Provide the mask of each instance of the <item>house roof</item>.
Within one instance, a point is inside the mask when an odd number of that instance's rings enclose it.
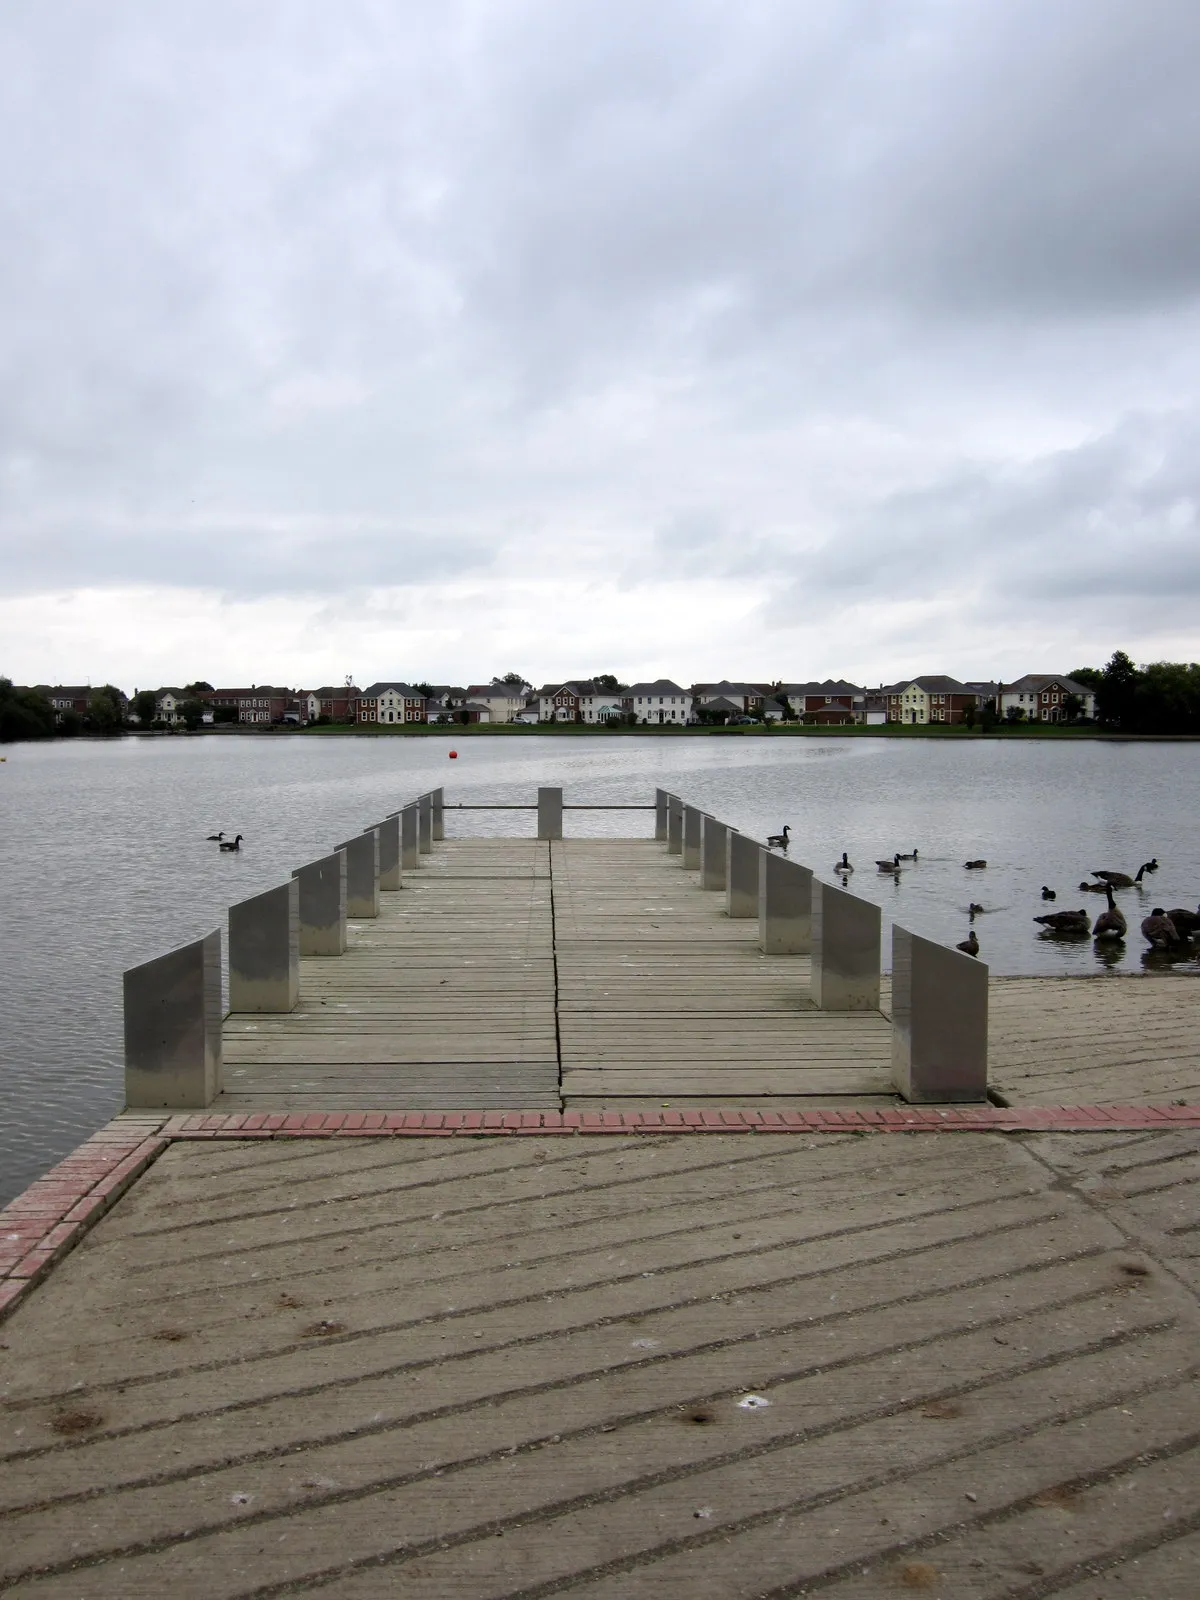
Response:
[[[1008,685],[1006,692],[1016,691],[1021,692],[1037,692],[1051,684],[1057,684],[1068,692],[1080,695],[1086,695],[1094,691],[1063,674],[1028,674]]]
[[[749,683],[735,683],[727,680],[716,683],[706,684],[695,684],[692,690],[694,694],[714,696],[718,695],[733,696],[760,696],[765,692],[761,686]]]
[[[653,682],[645,682],[634,684],[622,692],[622,698],[627,700],[631,697],[657,695],[680,697],[687,697],[687,691],[671,680],[661,679]]]
[[[708,701],[704,708],[706,711],[731,712],[741,714],[745,711],[742,703],[732,701],[722,695]]]
[[[320,698],[335,698],[342,697],[353,698],[361,695],[363,691],[352,685],[341,685],[337,686],[323,686],[319,688],[300,692],[314,695]]]
[[[970,692],[965,684],[947,675],[923,675],[909,679],[900,680],[898,684],[886,692],[890,694],[900,694],[913,685],[928,693],[957,693]]]
[[[372,684],[365,689],[361,691],[361,697],[371,699],[377,698],[382,694],[389,691],[403,695],[407,698],[411,698],[423,701],[425,697],[407,683],[392,681],[381,681]]]
[[[866,692],[860,687],[843,680],[831,680],[783,685],[778,692],[789,696],[861,696]]]

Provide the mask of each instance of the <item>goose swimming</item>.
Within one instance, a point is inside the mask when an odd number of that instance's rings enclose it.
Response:
[[[207,836],[206,842],[221,842],[224,838],[224,832],[222,831],[212,835]]]
[[[243,836],[239,833],[234,840],[222,840],[219,844],[219,849],[224,852],[234,852],[240,850],[240,844]]]
[[[854,866],[848,862],[848,852],[844,852],[840,862],[834,864],[833,871],[845,874],[854,872]]]
[[[984,859],[970,860],[964,863],[965,868],[973,870],[980,869],[986,869],[988,862]]]
[[[786,852],[789,844],[790,825],[785,824],[779,834],[768,836],[767,843],[768,848],[779,848]]]
[[[1092,930],[1094,937],[1098,939],[1110,939],[1123,940],[1127,932],[1127,924],[1124,915],[1116,906],[1112,886],[1106,884],[1108,904],[1107,909],[1098,916]]]
[[[1051,931],[1063,933],[1088,933],[1090,929],[1090,917],[1087,911],[1082,908],[1076,911],[1060,911],[1037,916],[1033,920]]]
[[[897,875],[901,871],[900,864],[901,858],[897,852],[891,860],[877,859],[876,863],[877,867],[880,872],[889,872]]]
[[[911,853],[900,853],[896,858],[901,861],[917,861],[919,858],[919,851],[915,848]]]
[[[1092,869],[1092,876],[1099,879],[1115,888],[1125,888],[1132,887],[1141,882],[1144,873],[1148,870],[1158,870],[1150,867],[1150,863],[1144,863],[1138,870],[1136,876],[1132,877],[1122,872]]]

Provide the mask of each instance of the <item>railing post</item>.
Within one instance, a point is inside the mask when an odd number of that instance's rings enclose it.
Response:
[[[301,956],[337,956],[346,950],[347,890],[346,855],[340,850],[292,872],[299,885],[299,920],[300,952]]]
[[[988,1053],[988,967],[974,958],[893,926],[892,940],[893,1081],[898,1092],[909,1103],[986,1100]]]
[[[291,1012],[297,1004],[299,993],[299,884],[295,879],[230,907],[228,916],[229,934],[229,1008],[232,1013]]]
[[[758,907],[760,948],[767,955],[808,954],[812,947],[811,925],[813,876],[811,869],[763,849],[759,861],[759,896]]]
[[[700,866],[701,819],[702,813],[693,806],[685,805],[683,811],[682,867],[686,870],[698,870]]]
[[[668,824],[667,820],[668,804],[668,797],[667,792],[660,788],[655,789],[655,840],[659,842],[665,842],[668,835]]]
[[[420,867],[419,830],[419,807],[415,801],[403,808],[399,814],[401,829],[401,871],[414,871]]]
[[[730,828],[727,835],[726,880],[726,912],[730,918],[752,918],[758,915],[759,859],[762,847],[757,841]]]
[[[700,885],[703,890],[725,891],[727,878],[727,825],[706,814],[702,818],[700,856]]]
[[[561,840],[563,836],[563,791],[561,787],[538,787],[538,832],[537,837],[541,840]]]
[[[201,1109],[211,1104],[222,1089],[221,934],[216,930],[201,939],[124,972],[123,981],[126,1104],[129,1108]]]
[[[683,805],[677,796],[668,796],[668,819],[667,850],[668,854],[681,854],[683,834]]]
[[[815,879],[812,885],[811,919],[812,937],[811,998],[820,1009],[835,1011],[879,1010],[881,913],[878,906]]]
[[[402,878],[400,852],[400,816],[393,814],[375,828],[379,843],[379,886],[382,891],[399,891],[402,886]]]
[[[418,847],[421,854],[430,853],[432,849],[432,826],[433,808],[432,793],[427,793],[420,796],[417,801],[418,813]]]
[[[344,852],[346,860],[346,910],[348,918],[361,919],[376,919],[379,914],[379,894],[380,880],[378,835],[371,829],[337,846],[338,852]]]
[[[438,787],[432,793],[432,839],[436,842],[444,840],[444,787]]]

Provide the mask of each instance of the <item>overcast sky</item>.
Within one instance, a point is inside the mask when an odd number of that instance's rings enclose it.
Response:
[[[1140,660],[1200,657],[1200,91],[1200,5],[1186,0],[289,0],[5,0],[0,22],[0,671],[21,681],[220,682],[472,681],[514,668],[537,680],[608,670],[627,678],[989,676],[1101,663],[1118,646]]]

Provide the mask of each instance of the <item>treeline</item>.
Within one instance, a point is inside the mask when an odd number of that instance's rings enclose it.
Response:
[[[124,731],[126,716],[120,691],[110,684],[90,690],[86,714],[66,710],[59,715],[45,696],[32,689],[17,689],[8,678],[0,677],[0,743],[5,743],[84,733],[95,734],[115,734]]]
[[[1124,651],[1116,651],[1103,669],[1077,668],[1069,676],[1095,691],[1097,722],[1111,730],[1138,734],[1200,734],[1200,664],[1159,662],[1137,667]]]

